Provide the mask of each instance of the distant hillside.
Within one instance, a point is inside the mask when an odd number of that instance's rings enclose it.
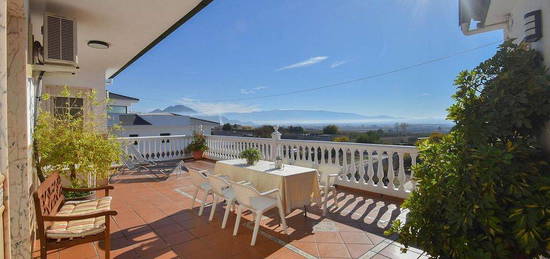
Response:
[[[187,114],[195,114],[198,112],[184,105],[172,105],[174,106],[169,106],[164,109],[156,109],[150,112],[153,112],[151,113],[166,112],[174,113]]]
[[[246,113],[228,113],[223,115],[233,120],[246,121],[251,121],[257,123],[279,123],[283,124],[292,123],[305,123],[326,122],[328,123],[333,122],[352,121],[375,120],[384,120],[391,119],[394,117],[386,116],[368,116],[352,113],[337,112],[317,110],[318,111],[310,110],[271,110],[267,111],[262,111]]]

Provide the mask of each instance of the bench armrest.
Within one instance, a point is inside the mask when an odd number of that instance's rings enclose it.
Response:
[[[113,210],[105,210],[107,211],[102,211],[86,214],[67,216],[43,216],[43,220],[46,221],[64,221],[79,220],[83,219],[94,218],[104,216],[114,216],[118,214],[117,211]]]
[[[114,186],[108,185],[104,186],[101,186],[89,188],[78,188],[62,187],[63,192],[64,191],[83,192],[91,191],[104,190],[105,192],[105,196],[108,196],[109,194],[109,190],[113,190],[114,188]]]

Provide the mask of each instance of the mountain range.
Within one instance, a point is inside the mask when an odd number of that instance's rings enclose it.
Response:
[[[338,112],[319,110],[301,110],[297,109],[277,110],[269,110],[244,113],[226,113],[221,116],[202,114],[191,108],[184,105],[174,105],[161,109],[156,109],[151,112],[155,113],[162,112],[167,112],[193,116],[196,117],[226,123],[251,124],[278,124],[282,125],[289,124],[333,123],[357,122],[378,121],[385,121],[395,119],[394,117],[382,115],[378,116],[367,116],[354,113]]]

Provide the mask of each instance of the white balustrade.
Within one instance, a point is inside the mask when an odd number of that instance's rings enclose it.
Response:
[[[172,136],[157,136],[135,137],[122,137],[116,139],[122,142],[123,146],[132,145],[142,154],[145,159],[152,161],[166,161],[187,158],[191,156],[191,154],[185,152],[186,147],[192,142],[193,138],[192,136],[180,135],[174,135]]]
[[[205,157],[215,160],[234,159],[239,157],[239,153],[245,149],[253,147],[260,150],[264,159],[270,160],[274,158],[273,150],[279,149],[279,153],[286,162],[291,163],[297,161],[310,162],[315,166],[322,164],[338,165],[347,175],[337,180],[338,185],[401,198],[406,198],[415,185],[412,179],[413,173],[410,166],[416,164],[418,152],[415,146],[386,145],[336,142],[278,139],[275,133],[274,138],[258,138],[223,136],[206,136],[207,144],[209,150],[205,153]]]

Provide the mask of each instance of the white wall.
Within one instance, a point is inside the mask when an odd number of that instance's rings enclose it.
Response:
[[[137,134],[141,137],[146,136],[160,136],[161,133],[169,133],[172,135],[182,135],[193,136],[194,132],[198,132],[200,128],[197,126],[175,127],[158,126],[144,125],[139,125],[135,126],[124,126],[121,132],[115,132],[116,135],[123,137],[128,137],[132,134]],[[203,126],[203,133],[209,135],[211,134],[211,127]]]
[[[494,12],[500,12],[503,14],[510,13],[512,20],[511,27],[504,32],[505,38],[509,39],[516,38],[516,43],[522,40],[525,36],[525,25],[524,15],[532,11],[538,10],[542,10],[542,20],[543,18],[542,26],[543,30],[542,33],[542,38],[538,41],[531,44],[533,48],[541,52],[544,58],[546,66],[550,67],[550,0],[521,0],[509,2],[505,1],[495,1],[491,6],[494,10]],[[499,2],[508,7],[509,8],[499,7]]]

